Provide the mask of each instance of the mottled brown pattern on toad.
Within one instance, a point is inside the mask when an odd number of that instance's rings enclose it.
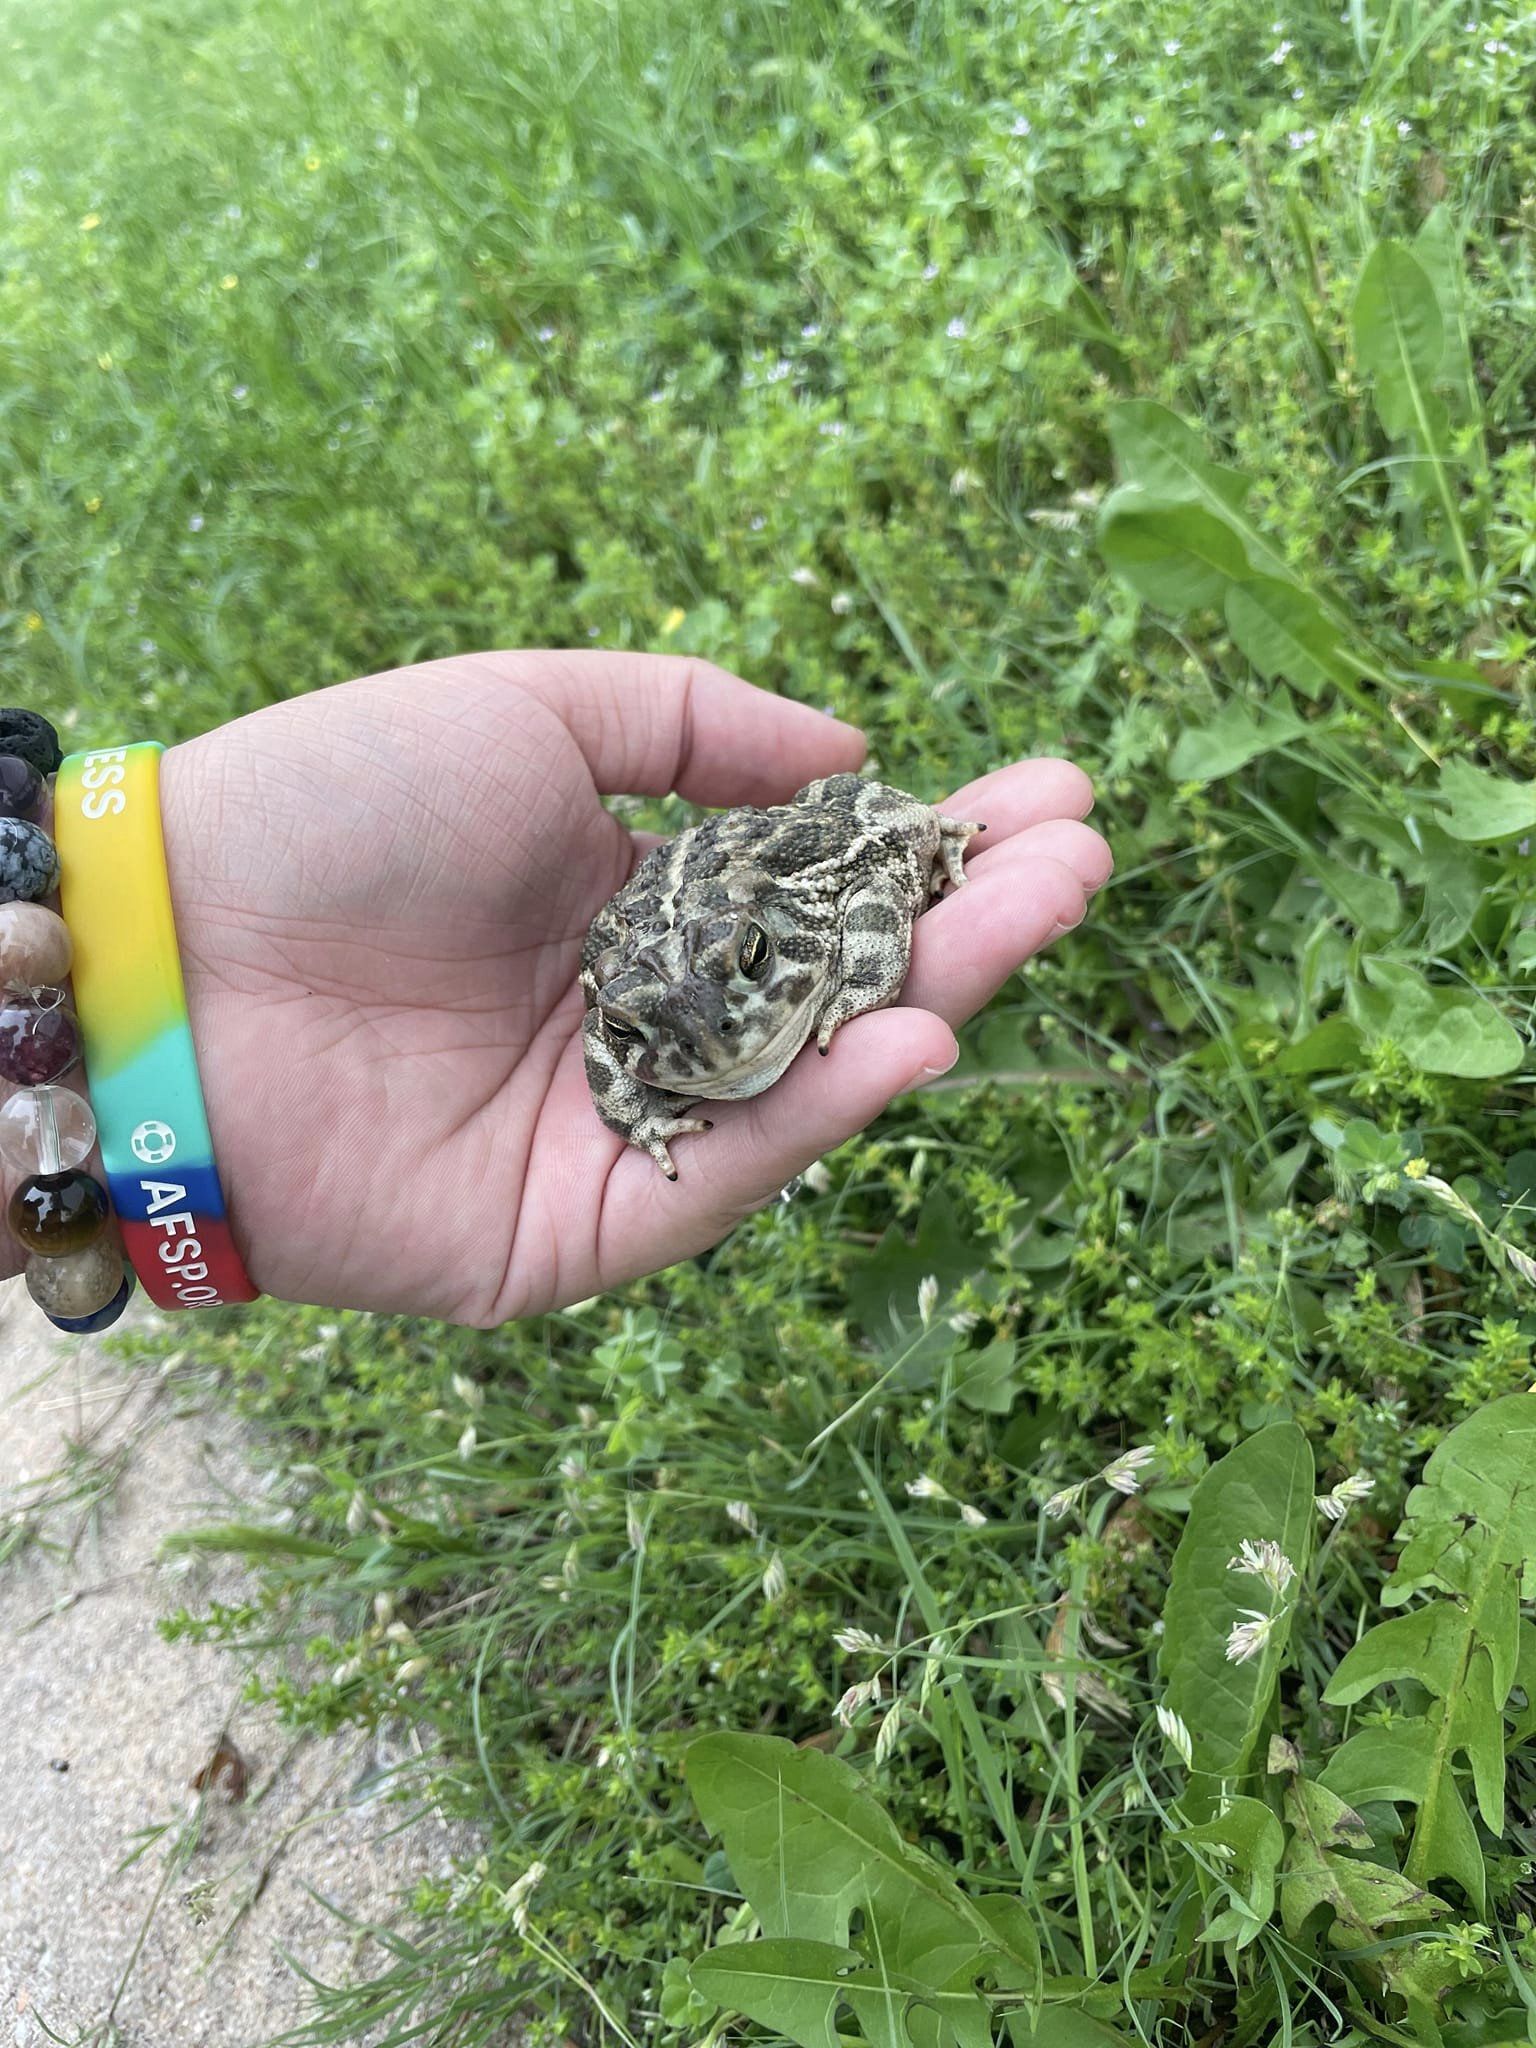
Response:
[[[980,825],[956,821],[894,788],[844,773],[811,783],[786,806],[721,812],[654,851],[592,923],[582,958],[585,1062],[594,1102],[604,1121],[676,1178],[667,1142],[710,1125],[684,1114],[690,1102],[756,1096],[778,1079],[812,1034],[823,1053],[842,1022],[895,1002],[907,977],[914,920],[947,882],[961,884],[964,848]]]

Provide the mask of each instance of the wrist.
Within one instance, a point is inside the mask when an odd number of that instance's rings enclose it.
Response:
[[[183,930],[171,884],[174,860],[184,918],[197,865],[195,842],[188,844],[185,778],[174,768],[162,787],[160,746],[140,743],[76,754],[65,761],[55,789],[55,829],[59,845],[62,907],[75,945],[74,983],[105,1169],[125,1244],[150,1299],[167,1310],[250,1300],[255,1291],[234,1232],[213,1144],[190,1000],[195,995],[208,1041],[207,1002],[183,963],[198,958],[197,934]]]

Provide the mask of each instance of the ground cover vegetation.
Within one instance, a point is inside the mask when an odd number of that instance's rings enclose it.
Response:
[[[1535,742],[1529,601],[1536,558],[1536,34],[1529,13],[1481,4],[840,4],[300,5],[69,3],[6,18],[1,619],[9,686],[92,738],[181,733],[341,676],[477,646],[598,643],[693,652],[865,724],[882,774],[931,797],[1020,752],[1066,751],[1095,775],[1119,873],[1084,927],[1018,980],[968,1034],[962,1066],[816,1169],[715,1253],[618,1296],[489,1335],[273,1306],[174,1329],[271,1445],[274,1491],[186,1545],[243,1552],[259,1574],[247,1606],[183,1612],[171,1631],[225,1641],[298,1728],[403,1721],[421,1751],[402,1796],[483,1822],[483,1850],[362,1944],[358,1986],[318,1987],[310,2041],[794,2040],[802,2045],[1441,2042],[1535,2039],[1533,1560]]]

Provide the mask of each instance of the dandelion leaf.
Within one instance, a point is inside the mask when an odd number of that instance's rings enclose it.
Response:
[[[1039,1955],[1032,1928],[1006,1918],[989,1917],[969,1901],[939,1865],[907,1842],[852,1768],[836,1758],[771,1737],[724,1733],[705,1736],[690,1747],[685,1766],[690,1791],[706,1824],[721,1835],[733,1874],[769,1938],[848,1947],[853,1914],[862,1914],[867,1947],[891,1968],[932,1990],[949,1990],[968,1971],[1012,1968],[1032,1984],[1039,1975]]]
[[[768,1939],[716,1949],[692,1965],[689,1978],[695,1990],[727,2010],[737,2012],[807,2048],[838,2048],[838,2014],[846,2009],[872,2048],[991,2048],[991,2032],[986,2002],[970,1987],[936,1990],[849,1949],[808,1940]]]
[[[1371,1848],[1370,1833],[1359,1814],[1323,1785],[1296,1776],[1285,1795],[1285,1816],[1291,1832],[1282,1868],[1280,1894],[1283,1925],[1288,1936],[1295,1940],[1315,1913],[1327,1917],[1327,1938],[1332,1946],[1345,1951],[1374,1947],[1388,1929],[1424,1923],[1445,1909],[1443,1903],[1401,1873],[1349,1853]]]

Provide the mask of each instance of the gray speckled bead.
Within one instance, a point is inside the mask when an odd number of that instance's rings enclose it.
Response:
[[[57,853],[49,836],[38,825],[20,819],[0,818],[0,903],[40,900],[56,886],[58,873]]]

